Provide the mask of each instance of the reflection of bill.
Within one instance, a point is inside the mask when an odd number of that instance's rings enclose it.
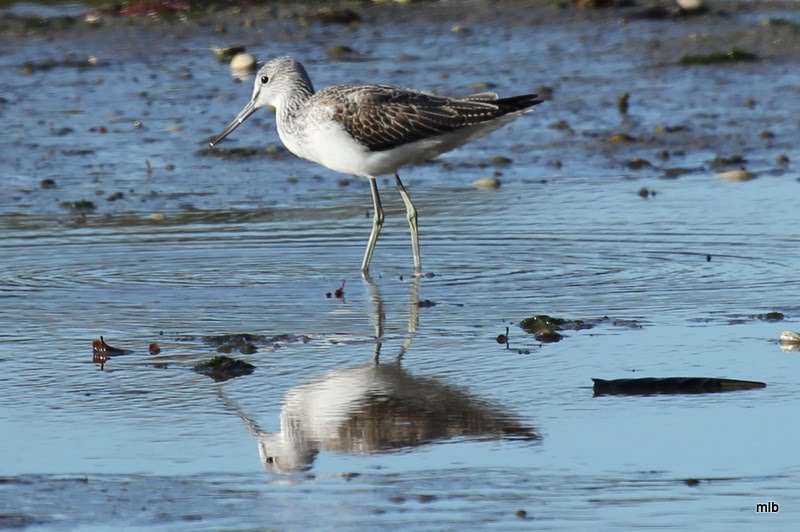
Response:
[[[257,438],[262,465],[270,471],[285,473],[306,470],[312,466],[316,454],[321,450],[351,453],[388,452],[455,438],[463,438],[480,440],[513,439],[535,440],[540,438],[533,429],[499,407],[472,395],[464,389],[448,385],[434,378],[416,376],[401,367],[400,361],[410,346],[412,334],[417,330],[419,311],[418,303],[419,278],[410,284],[408,335],[394,362],[380,364],[379,360],[384,317],[384,305],[378,286],[367,280],[375,317],[376,344],[372,363],[366,366],[331,371],[314,380],[298,385],[287,392],[282,403],[279,433],[266,433],[232,401],[226,400]]]

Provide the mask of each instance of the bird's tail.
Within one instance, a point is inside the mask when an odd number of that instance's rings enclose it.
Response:
[[[543,102],[544,100],[536,94],[528,94],[524,95],[521,95],[498,99],[492,103],[496,104],[501,112],[504,114],[516,112],[524,110]]]

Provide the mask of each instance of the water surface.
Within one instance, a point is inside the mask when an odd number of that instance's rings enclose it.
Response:
[[[3,77],[0,218],[0,526],[35,525],[43,529],[300,529],[400,527],[411,529],[497,528],[718,529],[731,526],[789,530],[798,519],[797,353],[780,351],[777,338],[784,329],[800,329],[797,145],[798,59],[784,54],[786,34],[759,41],[760,20],[775,13],[764,8],[684,20],[621,22],[616,13],[574,14],[540,10],[458,15],[442,7],[440,23],[405,14],[388,26],[379,10],[355,29],[261,18],[249,29],[233,14],[219,14],[229,34],[189,23],[109,23],[97,29],[3,37],[16,44],[0,56]],[[260,57],[289,52],[305,63],[318,86],[357,80],[385,82],[453,93],[475,92],[474,83],[491,81],[502,94],[553,87],[554,97],[509,127],[436,161],[404,170],[403,178],[419,209],[424,269],[436,275],[414,281],[404,208],[389,179],[380,181],[387,218],[373,262],[373,284],[361,280],[358,269],[371,222],[369,186],[286,155],[230,161],[197,153],[247,102],[250,86],[235,84],[207,47],[241,40]],[[712,395],[594,398],[590,378],[702,376],[760,380],[767,389]],[[762,46],[765,59],[750,65],[686,68],[673,65],[697,33]],[[218,353],[203,337],[235,333],[258,334],[255,354],[231,353],[258,367],[250,376],[218,384],[190,369]],[[592,330],[566,332],[562,342],[542,345],[516,325],[533,313],[603,321]],[[262,111],[222,145],[255,147],[278,143],[271,116]],[[63,58],[96,55],[104,66],[19,74],[22,64]],[[757,178],[745,183],[719,179],[710,160],[739,154]],[[91,341],[101,335],[113,346],[133,350],[100,366],[92,364]],[[344,41],[363,54],[363,62],[327,62],[324,49]],[[498,173],[503,185],[495,191],[477,190],[472,181]],[[93,200],[94,212],[72,213],[61,202]],[[620,116],[615,101],[625,90],[632,94],[628,117]],[[756,503],[778,502],[779,514],[756,514]],[[624,131],[639,141],[617,145],[606,139]],[[682,133],[654,134],[658,125],[686,126]],[[653,165],[633,171],[625,163],[639,156]],[[785,314],[781,323],[758,318],[771,310]],[[495,154],[513,159],[507,166],[489,164]],[[454,22],[470,27],[468,35],[449,31]],[[669,168],[686,168],[680,177],[666,178]],[[646,200],[637,193],[643,186],[657,193]],[[509,347],[495,341],[509,327]],[[345,280],[344,298],[329,297]],[[160,343],[160,355],[147,354],[151,342]],[[562,120],[573,130],[548,127]]]

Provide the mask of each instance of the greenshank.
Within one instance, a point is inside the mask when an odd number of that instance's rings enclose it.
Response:
[[[543,101],[535,93],[502,98],[492,91],[463,97],[446,97],[411,89],[377,84],[339,85],[316,91],[304,67],[294,59],[285,56],[273,59],[260,68],[256,76],[251,99],[232,122],[208,144],[213,148],[259,108],[267,106],[275,107],[278,136],[286,148],[295,155],[339,172],[369,179],[374,207],[373,225],[361,266],[362,275],[368,276],[369,267],[384,219],[376,178],[382,175],[394,175],[395,181],[405,205],[411,236],[415,275],[422,273],[419,245],[417,212],[399,176],[398,170],[407,165],[430,159],[485,135],[509,123]]]

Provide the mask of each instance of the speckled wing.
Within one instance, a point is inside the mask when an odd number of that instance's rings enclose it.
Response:
[[[483,93],[462,98],[448,98],[411,90],[382,85],[333,86],[317,94],[333,111],[333,119],[342,125],[346,132],[371,151],[385,151],[410,143],[443,135],[458,129],[490,121],[506,114],[523,110],[542,101],[534,95],[527,95],[501,99],[495,93]]]

